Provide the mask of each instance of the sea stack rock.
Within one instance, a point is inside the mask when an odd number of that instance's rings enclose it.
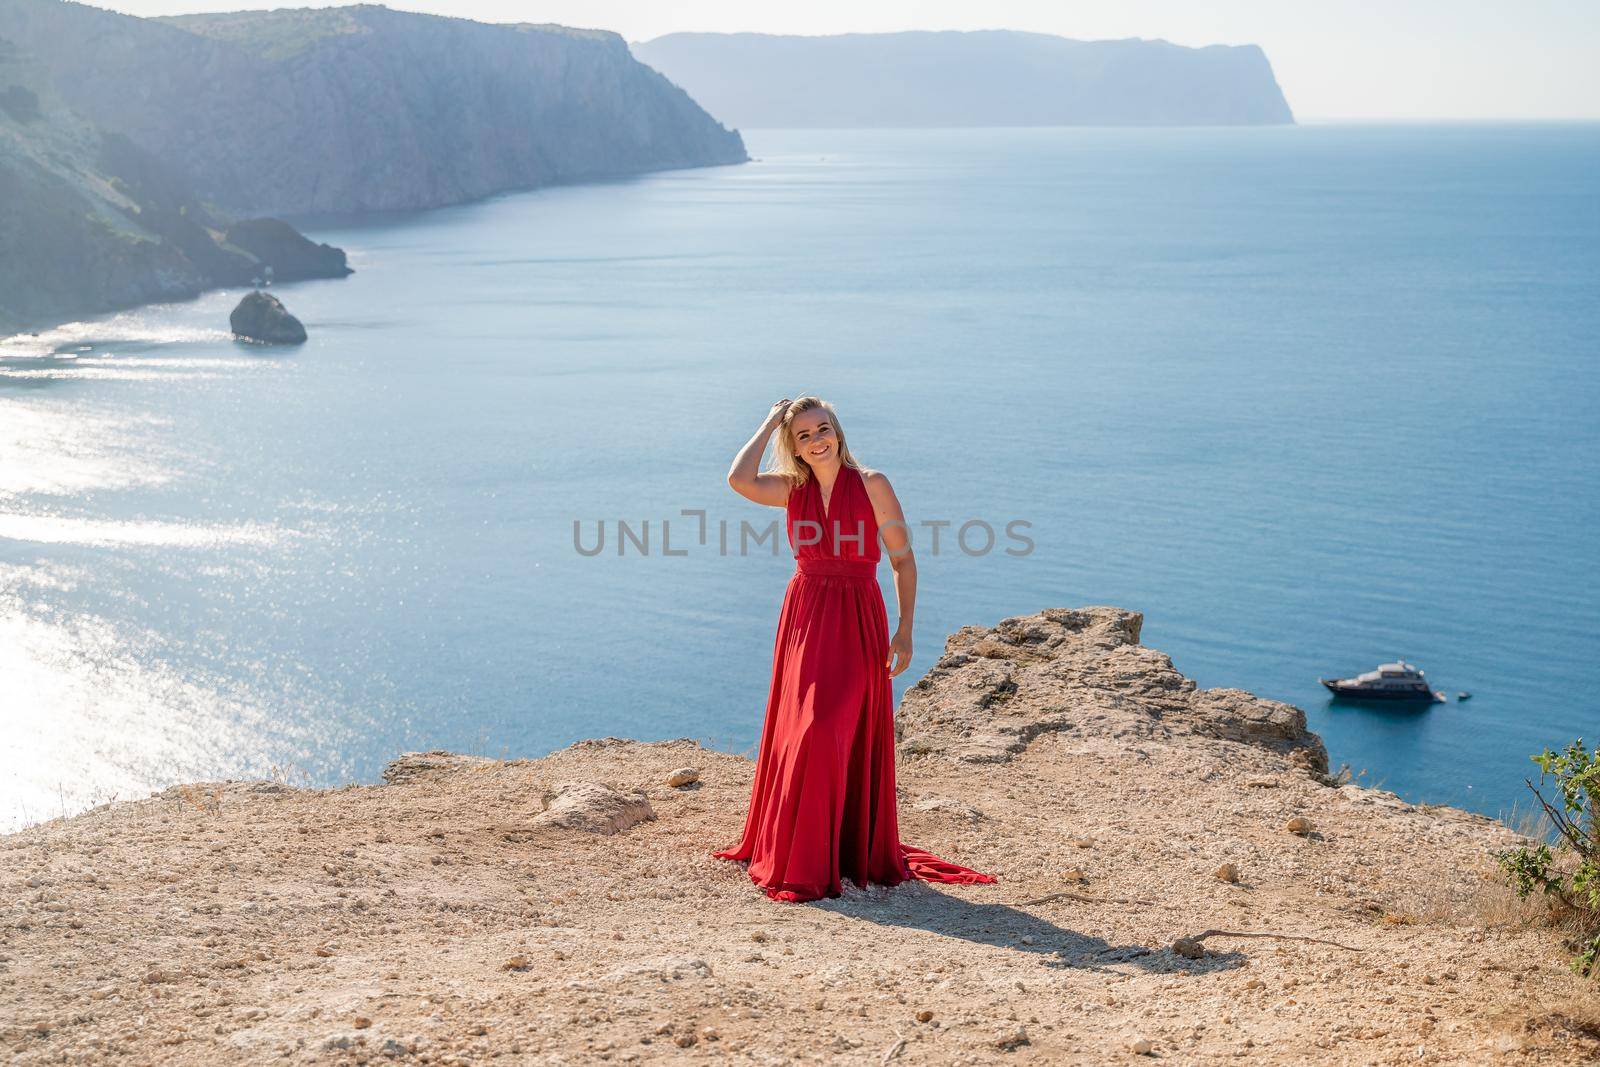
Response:
[[[293,316],[275,296],[256,289],[245,296],[230,315],[230,325],[236,339],[269,344],[299,344],[307,341],[307,333],[300,321]]]

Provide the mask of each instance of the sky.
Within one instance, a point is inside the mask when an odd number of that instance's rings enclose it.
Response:
[[[823,34],[930,29],[1018,29],[1084,39],[1161,38],[1183,45],[1256,43],[1264,48],[1297,119],[1600,119],[1600,0],[1051,0],[815,0],[783,4],[746,0],[394,0],[388,7],[499,22],[549,22],[614,30],[633,42],[679,31]],[[130,14],[149,15],[248,8],[338,6],[317,0],[282,3],[254,0],[90,0]]]

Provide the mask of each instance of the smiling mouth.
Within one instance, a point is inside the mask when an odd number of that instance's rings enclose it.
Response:
[[[812,449],[809,454],[814,457],[820,457],[826,454],[828,450],[828,446],[823,446]]]

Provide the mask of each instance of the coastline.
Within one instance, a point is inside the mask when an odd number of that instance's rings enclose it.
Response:
[[[999,874],[995,886],[848,888],[842,898],[799,907],[769,902],[737,866],[708,856],[738,832],[753,763],[684,741],[587,740],[533,761],[418,753],[391,763],[384,785],[298,790],[276,782],[195,783],[0,837],[0,899],[8,903],[0,963],[1,1045],[18,1064],[121,1052],[169,1062],[466,1062],[490,1055],[627,1062],[818,1055],[841,1062],[975,1063],[1007,1052],[1042,1062],[1098,1062],[1145,1053],[1193,1062],[1574,1062],[1600,1053],[1600,1036],[1574,1006],[1584,987],[1564,969],[1556,938],[1505,911],[1486,872],[1488,852],[1515,839],[1503,825],[1456,809],[1414,806],[1327,775],[1298,710],[1236,690],[1201,690],[1138,640],[1140,616],[1113,608],[1058,609],[958,631],[897,712],[901,838]],[[1197,959],[1174,946],[1208,929],[1315,939],[1207,937]],[[690,785],[667,784],[683,766],[700,772]],[[599,798],[569,805],[574,781]]]
[[[938,578],[945,612],[924,623],[918,646],[929,651],[956,625],[1047,602],[1074,588],[1152,609],[1151,639],[1206,685],[1237,684],[1303,707],[1336,756],[1402,796],[1497,814],[1526,798],[1527,754],[1588,729],[1577,694],[1593,687],[1579,637],[1594,612],[1580,581],[1584,501],[1515,478],[1522,457],[1566,443],[1588,446],[1572,353],[1556,345],[1497,362],[1484,316],[1525,332],[1581,312],[1571,274],[1544,275],[1521,311],[1495,306],[1487,286],[1507,293],[1528,263],[1479,277],[1473,242],[1543,231],[1551,211],[1482,229],[1445,204],[1414,248],[1426,276],[1463,285],[1477,312],[1448,300],[1415,307],[1350,280],[1365,252],[1322,275],[1270,257],[1270,235],[1241,230],[1243,275],[1222,285],[1208,256],[1166,267],[1137,254],[1123,266],[1165,278],[1157,288],[1089,285],[1089,304],[1031,324],[1015,353],[1044,377],[1022,398],[968,359],[1071,243],[1069,218],[999,180],[1065,165],[1035,137],[968,184],[973,212],[995,188],[1029,207],[986,223],[1008,268],[947,316],[923,284],[897,285],[874,250],[899,243],[923,214],[899,209],[851,242],[844,280],[804,264],[805,228],[865,193],[888,205],[899,182],[879,182],[880,162],[953,162],[1004,145],[999,137],[910,138],[873,156],[874,137],[752,140],[770,175],[739,167],[511,198],[365,234],[320,235],[355,250],[360,271],[343,288],[297,287],[282,296],[319,331],[300,358],[257,359],[206,329],[227,319],[223,295],[118,317],[97,350],[135,358],[7,360],[6,397],[31,462],[7,467],[24,492],[9,509],[15,620],[37,626],[43,707],[91,726],[97,717],[83,681],[126,678],[129,705],[160,707],[152,669],[169,669],[200,684],[190,711],[202,723],[224,689],[258,709],[277,706],[271,688],[303,676],[299,747],[258,731],[244,738],[261,763],[296,763],[318,784],[375,780],[386,758],[413,747],[475,750],[473,732],[502,721],[505,751],[536,756],[596,731],[639,737],[736,735],[747,746],[749,677],[698,698],[696,680],[664,658],[686,635],[675,627],[632,626],[629,637],[666,671],[596,671],[595,657],[561,645],[561,627],[525,615],[508,639],[537,650],[564,692],[593,692],[607,722],[586,729],[561,699],[543,716],[520,719],[516,672],[500,647],[477,654],[476,611],[510,612],[556,580],[580,599],[576,623],[589,631],[609,623],[594,605],[620,574],[571,560],[564,529],[594,498],[558,476],[558,454],[520,450],[521,411],[555,388],[568,396],[562,435],[582,434],[587,411],[618,399],[635,420],[663,375],[738,373],[749,337],[814,338],[858,408],[891,394],[892,377],[847,356],[862,337],[882,337],[886,364],[915,360],[948,389],[922,388],[919,406],[885,410],[873,451],[904,478],[921,478],[916,515],[955,515],[967,490],[934,476],[915,445],[925,419],[980,415],[1063,450],[984,507],[1037,498],[1036,517],[1065,532],[1035,561],[973,582],[966,566]],[[303,592],[335,551],[296,536],[293,553],[54,547],[64,513],[93,519],[105,536],[142,535],[146,516],[229,535],[232,513],[286,534],[305,529],[295,489],[219,509],[218,495],[282,480],[339,516],[337,537],[386,549],[332,596]],[[334,633],[353,596],[380,606],[367,648],[395,651],[349,671],[257,612],[239,629],[238,664],[210,673],[214,652],[162,618],[179,602],[219,614],[251,584],[188,575],[254,565],[280,601]],[[231,773],[193,733],[159,778],[140,779],[44,745],[23,773],[30,812],[57,815],[55,782],[84,783],[83,801]],[[1412,657],[1446,688],[1474,690],[1474,701],[1411,717],[1324,704],[1316,675],[1354,672],[1397,653]],[[405,487],[418,503],[443,500],[507,544],[480,559],[407,549],[405,526],[369,516],[361,500]],[[1406,159],[1424,179],[1471,142],[1506,159],[1553,152],[1571,138],[1447,135],[1439,152],[1395,155],[1402,138],[1325,137],[1314,159],[1353,158],[1350,190],[1372,196],[1365,161]],[[1415,356],[1395,371],[1413,386],[1473,365],[1484,383],[1426,406],[1385,402],[1352,419],[1318,419],[1317,389],[1350,396],[1381,372],[1394,323]],[[1201,315],[1200,338],[1222,337],[1234,321],[1304,324],[1352,362],[1281,360],[1254,334],[1225,359],[1179,335],[1186,306]],[[436,594],[455,619],[439,657],[422,655],[396,607],[405,590],[379,576],[390,562],[439,576]],[[363,747],[317,733],[318,722],[430,720],[425,710],[455,698],[447,679],[465,661],[482,670],[480,692],[449,707],[474,726],[393,730]],[[1403,442],[1432,464],[1428,478],[1376,509],[1324,510],[1329,488],[1383,485],[1386,457]],[[446,384],[490,416],[449,426],[436,445],[398,448],[421,395]],[[651,611],[668,612],[693,588],[732,605],[737,568],[652,567]],[[455,491],[489,464],[493,478],[543,502],[536,514]],[[1524,671],[1502,629],[1530,597],[1546,602],[1519,643],[1542,649],[1544,670]],[[1146,250],[1166,226],[1139,228],[1133,202],[1162,202],[1137,185],[1104,208]],[[660,502],[696,501],[720,473],[662,471]],[[771,213],[751,191],[822,179],[826,195]],[[918,248],[945,278],[984,251],[939,236]],[[1199,428],[1230,444],[1222,462],[1194,469],[1178,438]],[[117,649],[77,645],[71,622],[102,617],[116,629]],[[292,669],[262,686],[240,664],[300,648]],[[1549,549],[1517,573],[1482,568],[1531,537]],[[151,475],[150,491],[51,491],[65,474],[113,486]],[[823,319],[814,314],[836,286],[877,298]],[[1089,177],[1143,142],[1100,138]],[[696,463],[722,463],[713,429],[687,442]],[[774,319],[757,298],[775,269],[786,292]],[[1100,415],[1052,412],[1081,385]],[[1081,358],[1046,359],[1045,334],[1070,337]],[[647,718],[662,702],[696,710],[656,729]],[[1508,518],[1492,525],[1453,505],[1473,498]],[[691,663],[733,629],[720,623],[713,638],[688,639]],[[153,657],[136,635],[160,630],[173,654]],[[747,399],[727,397],[707,417],[733,419]],[[1026,242],[1006,222],[1044,227],[1051,239]],[[1297,487],[1272,488],[1278,464],[1302,473]],[[1138,158],[1179,159],[1163,136]],[[1412,182],[1382,202],[1399,212],[1418,190]],[[1075,254],[1086,262],[1117,252],[1092,240]],[[158,583],[172,591],[145,604],[127,594]],[[402,680],[390,693],[361,682],[384,674]],[[1560,205],[1556,182],[1527,203]],[[1364,316],[1342,314],[1352,298],[1375,302]],[[644,235],[607,219],[651,219]],[[1301,202],[1270,228],[1316,212]],[[89,566],[80,587],[48,584]],[[739,656],[748,665],[766,650],[747,640]],[[559,376],[581,366],[589,376],[580,388]],[[1319,226],[1305,247],[1335,248]],[[474,586],[479,570],[500,576],[492,589]],[[1173,248],[1205,237],[1180,227]],[[451,526],[422,527],[441,546]],[[1223,137],[1217,150],[1264,139]],[[472,332],[470,355],[449,341]],[[1473,195],[1507,195],[1496,180]]]
[[[391,225],[451,208],[468,207],[502,198],[567,187],[608,185],[676,171],[697,170],[728,166],[740,166],[751,161],[748,153],[743,161],[706,163],[603,174],[502,189],[467,199],[442,202],[423,208],[344,214],[285,214],[282,219],[316,244],[314,234],[318,228],[358,228],[363,225]],[[249,290],[233,284],[217,284],[175,293],[168,297],[102,306],[86,305],[76,312],[63,315],[0,317],[0,344],[18,338],[35,336],[64,327],[86,323],[107,317],[155,306],[190,303],[209,294],[231,289]],[[350,274],[283,278],[283,284],[297,284],[309,281],[338,281]]]

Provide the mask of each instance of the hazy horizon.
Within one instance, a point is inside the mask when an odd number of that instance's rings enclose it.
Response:
[[[1281,4],[1273,0],[1222,0],[1201,10],[1174,0],[1061,5],[1015,0],[996,0],[978,9],[949,0],[893,0],[868,6],[824,0],[802,7],[755,7],[726,0],[692,0],[666,5],[630,0],[424,0],[386,4],[391,8],[493,22],[544,22],[611,30],[633,43],[677,32],[756,33],[816,35],[934,30],[1008,29],[1081,39],[1160,38],[1180,45],[1257,44],[1265,50],[1294,115],[1307,120],[1600,120],[1600,8],[1575,0],[1536,0],[1513,8],[1487,0],[1424,0],[1400,6],[1355,2],[1317,6]],[[348,6],[319,1],[218,3],[201,0],[115,0],[94,5],[145,16],[228,10]]]

